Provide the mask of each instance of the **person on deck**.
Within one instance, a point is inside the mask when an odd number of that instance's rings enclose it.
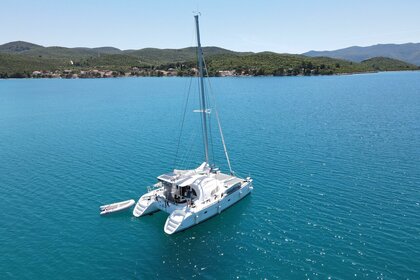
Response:
[[[191,206],[191,197],[192,193],[190,185],[189,187],[188,185],[187,190],[186,196],[187,200],[188,206]]]

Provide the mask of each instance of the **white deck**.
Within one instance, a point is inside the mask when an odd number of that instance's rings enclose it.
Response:
[[[250,193],[253,188],[251,178],[244,179],[234,176],[218,172],[213,174],[206,166],[201,165],[198,169],[190,170],[177,171],[159,176],[159,182],[155,185],[156,189],[152,190],[141,197],[138,202],[133,212],[133,216],[140,217],[160,210],[170,214],[165,224],[165,232],[171,234],[185,229],[218,214]],[[194,190],[196,195],[191,200],[181,195],[181,190],[188,187]],[[172,196],[180,195],[176,200]],[[170,188],[170,195],[168,198],[168,191]]]

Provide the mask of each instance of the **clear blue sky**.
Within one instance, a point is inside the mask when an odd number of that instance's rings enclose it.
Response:
[[[123,49],[137,49],[146,47],[169,48],[179,48],[193,45],[193,11],[199,9],[202,15],[201,19],[202,41],[203,45],[212,45],[239,51],[261,51],[268,50],[277,52],[300,53],[313,49],[318,50],[330,50],[355,45],[365,46],[380,43],[395,43],[420,42],[420,0],[354,0],[350,1],[336,0],[256,0],[252,1],[212,0],[82,0],[63,1],[57,0],[28,0],[24,1],[0,1],[0,44],[17,40],[23,40],[47,46],[88,47],[113,46]]]

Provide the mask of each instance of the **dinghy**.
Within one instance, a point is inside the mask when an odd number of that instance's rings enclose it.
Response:
[[[118,202],[111,204],[100,206],[100,215],[103,215],[120,211],[124,210],[134,205],[135,201],[136,200],[131,199],[130,200],[122,201],[123,202]]]

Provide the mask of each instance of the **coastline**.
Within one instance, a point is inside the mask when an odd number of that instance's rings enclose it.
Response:
[[[196,77],[193,75],[129,75],[121,75],[87,76],[73,76],[75,75],[67,76],[55,75],[53,76],[49,75],[47,76],[40,76],[18,77],[0,77],[0,80],[7,80],[46,79],[64,79],[68,80],[77,79],[104,79],[127,78],[181,78]],[[332,76],[343,76],[356,75],[375,74],[379,73],[406,72],[419,72],[420,69],[409,69],[405,70],[392,70],[376,71],[354,72],[339,73],[325,74],[316,74],[306,75],[302,74],[294,75],[236,75],[210,76],[210,78],[253,78],[276,77],[309,77]]]

